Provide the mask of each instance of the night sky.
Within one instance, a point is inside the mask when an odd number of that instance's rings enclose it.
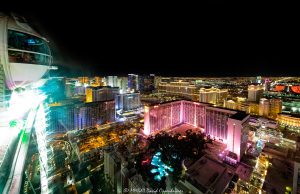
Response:
[[[55,65],[62,66],[61,70],[65,71],[69,75],[125,75],[129,73],[136,73],[140,74],[154,73],[158,75],[173,76],[253,76],[257,75],[276,76],[299,76],[300,72],[299,32],[297,24],[292,20],[293,16],[284,14],[277,10],[272,14],[265,14],[261,12],[230,9],[217,3],[206,7],[193,8],[193,10],[168,7],[155,9],[143,7],[139,9],[133,7],[129,8],[110,6],[76,4],[76,8],[62,7],[56,4],[48,10],[40,9],[25,10],[20,8],[11,10],[25,16],[39,32],[43,34],[51,43]]]

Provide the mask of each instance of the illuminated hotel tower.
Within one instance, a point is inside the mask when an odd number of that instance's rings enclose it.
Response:
[[[117,85],[118,77],[116,76],[107,76],[106,78],[106,82],[107,86],[116,87],[117,87]]]
[[[124,94],[120,94],[116,95],[115,100],[116,106],[116,110],[128,111],[131,110],[137,109],[141,107],[140,97],[140,93],[126,93]]]
[[[118,77],[117,82],[117,87],[119,87],[120,91],[120,93],[126,93],[128,86],[128,77]]]
[[[89,78],[87,77],[79,77],[78,79],[80,84],[81,82],[82,86],[84,84],[88,84],[89,82]]]
[[[191,100],[198,101],[199,101],[199,93],[196,86],[193,84],[188,83],[190,82],[180,80],[178,81],[171,81],[167,80],[167,82],[162,80],[158,85],[158,91],[160,92],[167,93],[184,97]]]
[[[119,88],[117,87],[104,86],[92,87],[90,86],[86,88],[86,102],[106,101],[113,100],[118,93],[119,95]]]
[[[228,150],[234,153],[236,153],[238,158],[236,159],[239,161],[245,151],[247,147],[247,143],[248,137],[246,134],[247,133],[243,133],[243,129],[246,122],[250,116],[250,115],[243,113],[237,113],[228,118],[227,124],[228,128],[227,141],[227,146]]]
[[[211,88],[209,89],[201,88],[199,92],[200,93],[199,100],[201,102],[209,103],[214,104],[223,103],[224,99],[228,96],[228,90],[224,89]]]
[[[259,104],[259,115],[262,116],[268,117],[269,116],[270,108],[270,102],[269,100],[265,98],[261,98]]]
[[[205,124],[205,108],[206,104],[202,104],[195,102],[181,100],[153,106],[149,107],[145,106],[144,119],[144,134],[148,135],[154,132],[164,129],[168,129],[180,124],[186,123],[200,128],[204,128]]]
[[[270,116],[273,118],[277,118],[277,115],[282,112],[282,101],[281,99],[277,99],[273,98],[274,99],[270,99]]]
[[[249,85],[248,88],[248,101],[253,102],[259,102],[260,98],[264,95],[263,94],[264,89],[262,85]]]
[[[244,112],[220,108],[214,107],[209,105],[209,104],[193,102],[191,101],[182,100],[178,101],[170,102],[152,106],[146,106],[144,113],[144,131],[145,135],[149,135],[156,132],[174,127],[181,124],[188,124],[203,129],[207,135],[222,141],[228,145],[229,150],[237,154],[239,161],[241,154],[242,156],[241,150],[245,149],[240,147],[244,141],[242,138],[244,134],[242,130],[246,121],[250,116]],[[236,127],[232,127],[234,123]]]
[[[139,90],[138,85],[138,75],[134,74],[128,74],[128,88],[131,90],[137,91]]]
[[[217,139],[220,139],[226,143],[227,139],[228,131],[227,121],[230,116],[234,115],[237,111],[233,110],[225,109],[214,107],[208,106],[210,107],[206,107],[205,115],[206,117],[206,124],[205,129],[206,133],[213,137]]]
[[[99,86],[103,86],[102,78],[97,76],[95,77],[91,80],[91,82],[90,86],[94,86],[95,87]]]

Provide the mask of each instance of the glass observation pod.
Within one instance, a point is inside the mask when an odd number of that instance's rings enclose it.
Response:
[[[24,18],[14,15],[9,16],[4,14],[0,13],[0,67],[3,66],[5,77],[7,87],[12,90],[17,88],[26,86],[41,79],[48,71],[52,62],[51,52],[49,48],[48,43],[46,39],[42,37],[30,27],[27,23]]]

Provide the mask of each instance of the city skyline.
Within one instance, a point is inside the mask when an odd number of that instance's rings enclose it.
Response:
[[[56,74],[62,74],[67,73],[74,76],[117,75],[125,75],[130,73],[143,74],[153,73],[158,75],[167,76],[261,76],[297,76],[300,69],[300,61],[296,54],[299,50],[292,46],[298,42],[294,34],[284,30],[273,30],[274,25],[283,26],[280,21],[277,25],[275,19],[269,22],[270,28],[264,24],[264,18],[240,19],[233,20],[230,16],[224,16],[224,12],[217,8],[218,13],[213,17],[203,17],[208,11],[198,16],[190,15],[179,17],[168,17],[167,14],[148,15],[148,12],[139,14],[138,18],[134,17],[134,13],[127,15],[117,9],[108,14],[109,10],[101,9],[102,13],[86,10],[79,10],[83,13],[79,17],[77,8],[66,13],[64,9],[56,9],[55,15],[52,11],[16,10],[16,12],[25,16],[32,24],[34,28],[41,32],[50,42],[54,60],[54,64],[60,67]]]
[[[291,43],[296,44],[289,30],[289,37],[282,34],[276,38],[276,33],[268,34],[263,29],[267,27],[262,19],[262,28],[256,23],[252,26],[237,15],[242,23],[230,20],[226,17],[230,11],[217,9],[202,15],[196,14],[191,21],[185,17],[162,16],[154,11],[150,14],[141,9],[139,16],[122,7],[132,18],[116,9],[111,12],[105,6],[97,8],[97,12],[81,7],[81,13],[72,8],[74,3],[62,12],[58,9],[48,11],[41,9],[34,11],[24,9],[18,12],[0,12],[0,193],[46,194],[51,193],[66,193],[127,194],[131,193],[230,194],[300,193],[300,81],[297,49],[286,48]],[[213,13],[226,14],[221,17]]]

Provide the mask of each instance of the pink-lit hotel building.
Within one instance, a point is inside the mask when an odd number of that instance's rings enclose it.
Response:
[[[237,156],[237,160],[239,161],[246,148],[247,139],[242,129],[250,116],[246,113],[234,110],[215,107],[209,104],[183,100],[178,101],[174,101],[157,105],[149,106],[145,106],[144,119],[144,133],[148,135],[164,129],[169,129],[182,124],[187,124],[203,129],[206,134],[222,141],[227,144],[228,151],[234,152]]]

